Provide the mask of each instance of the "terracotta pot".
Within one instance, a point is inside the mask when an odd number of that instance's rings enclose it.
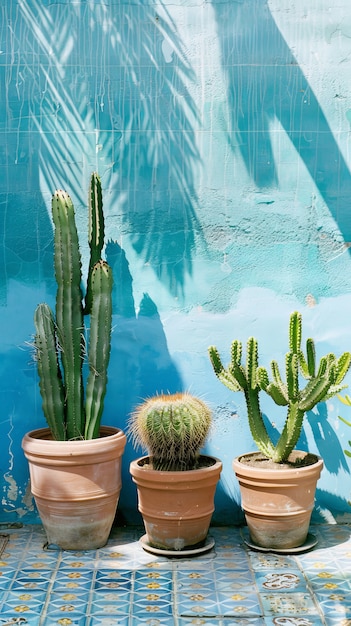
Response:
[[[53,441],[49,429],[45,428],[26,433],[22,441],[22,448],[29,463],[31,488],[47,537],[48,543],[67,550],[79,550],[96,549],[106,544],[114,520],[121,487],[121,460],[127,438],[121,430],[111,427],[102,427],[100,439],[72,441]]]
[[[222,468],[222,463],[214,457],[203,457],[213,462],[210,466],[188,471],[163,471],[151,469],[147,464],[149,457],[143,457],[134,461],[130,465],[130,472],[138,490],[138,507],[144,522],[148,542],[151,546],[162,549],[179,551],[191,547],[197,547],[205,542],[214,508],[214,497],[216,488]]]
[[[323,467],[323,461],[315,455],[316,462],[312,465],[274,469],[270,468],[264,469],[259,467],[246,465],[242,461],[256,453],[248,453],[233,460],[233,468],[239,481],[242,500],[242,504],[252,543],[263,548],[278,549],[291,549],[299,547],[305,543],[308,533],[311,515],[313,510],[316,485]],[[306,452],[294,451],[300,458],[306,455]]]

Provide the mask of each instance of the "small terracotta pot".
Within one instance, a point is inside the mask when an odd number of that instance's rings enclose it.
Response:
[[[177,551],[192,547],[198,547],[205,542],[214,508],[214,497],[222,466],[222,462],[213,457],[206,457],[213,462],[210,466],[188,471],[166,471],[154,470],[147,465],[149,457],[143,457],[134,461],[130,465],[130,472],[138,490],[138,507],[143,519],[149,545],[161,549]]]
[[[111,427],[102,427],[99,439],[70,441],[54,441],[48,428],[39,429],[27,433],[22,440],[22,448],[29,463],[31,488],[47,537],[48,543],[67,550],[83,550],[99,548],[106,544],[114,520],[121,487],[121,460],[127,438],[121,430]]]
[[[257,453],[248,453],[233,460],[233,468],[239,481],[243,508],[252,543],[260,547],[271,549],[282,549],[286,550],[300,547],[305,543],[308,533],[311,515],[313,510],[316,485],[323,467],[323,461],[318,456],[314,464],[283,469],[282,467],[265,469],[247,465],[240,461]],[[296,450],[295,455],[302,457],[307,453]]]

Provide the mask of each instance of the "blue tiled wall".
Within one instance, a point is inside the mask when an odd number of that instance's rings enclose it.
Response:
[[[0,455],[2,502],[0,520],[38,521],[28,487],[28,469],[20,446],[23,433],[44,424],[32,351],[33,313],[37,302],[54,300],[50,198],[55,187],[66,188],[74,198],[85,265],[87,261],[87,184],[93,169],[102,175],[108,244],[106,254],[115,271],[114,329],[105,422],[124,428],[131,409],[144,397],[157,392],[187,389],[208,401],[214,410],[215,426],[206,450],[224,460],[224,468],[217,496],[215,521],[237,523],[241,518],[238,489],[231,467],[231,458],[254,447],[246,424],[244,399],[227,391],[214,377],[207,356],[207,346],[214,342],[228,358],[231,339],[258,336],[263,364],[274,357],[281,361],[286,350],[288,320],[291,310],[302,310],[306,336],[314,335],[320,352],[351,350],[351,258],[350,51],[351,15],[347,0],[341,0],[333,9],[326,0],[295,0],[180,0],[70,1],[4,0],[0,8],[0,317],[1,426]],[[301,445],[323,455],[325,467],[317,495],[317,519],[348,519],[351,486],[350,465],[343,452],[351,436],[351,430],[337,418],[339,413],[351,418],[336,398],[307,416]],[[135,491],[128,473],[129,461],[138,454],[129,443],[125,453],[120,511],[127,521],[137,520]],[[280,414],[268,404],[263,410],[279,426]]]

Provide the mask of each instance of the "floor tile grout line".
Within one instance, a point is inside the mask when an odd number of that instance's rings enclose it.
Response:
[[[99,563],[99,557],[97,552],[95,551],[94,565],[93,570],[92,577],[88,597],[85,608],[86,618],[85,626],[90,626],[92,620],[91,609],[93,605],[93,598],[95,590],[95,585],[97,577],[97,572],[98,570],[96,566],[96,559]]]
[[[260,608],[260,617],[265,618],[264,611],[264,607],[262,601],[261,594],[258,587],[255,572],[250,554],[250,551],[246,550],[245,543],[244,535],[242,529],[240,529],[240,533],[241,541],[240,546],[246,555],[249,568],[254,582],[255,590],[258,599],[258,603]]]
[[[329,626],[338,615],[319,603],[317,594],[312,582],[315,576],[313,561],[321,560],[317,551],[315,558],[312,553],[306,557],[299,555],[288,555],[284,558],[273,555],[267,555],[267,564],[260,571],[260,567],[255,567],[255,558],[256,552],[248,550],[243,543],[237,541],[237,535],[233,535],[232,551],[228,546],[223,547],[227,539],[219,540],[214,551],[214,555],[184,562],[174,559],[155,559],[154,566],[143,558],[143,553],[136,549],[133,559],[129,558],[128,566],[123,568],[123,559],[110,567],[111,571],[128,570],[132,580],[131,593],[125,605],[125,617],[120,614],[120,619],[129,626],[140,626],[146,619],[146,615],[138,608],[137,615],[133,615],[133,605],[137,592],[136,582],[137,574],[140,570],[150,571],[159,569],[160,574],[164,573],[171,581],[171,593],[169,611],[173,610],[163,622],[168,625],[181,626],[189,621],[189,617],[182,615],[181,607],[178,607],[180,589],[178,585],[179,574],[183,572],[185,576],[197,567],[201,573],[206,573],[209,567],[213,572],[215,581],[221,581],[227,563],[227,571],[235,569],[235,553],[237,549],[240,559],[239,570],[244,566],[254,579],[254,586],[260,613],[255,620],[263,624],[271,624],[273,615],[278,618],[280,614],[267,613],[267,607],[266,603],[262,606],[261,598],[263,593],[255,574],[261,571],[272,572],[278,563],[281,570],[291,568],[299,572],[303,580],[301,586],[301,593],[306,593],[306,601],[309,597],[308,606],[315,607],[311,614],[314,625],[318,621],[319,626]],[[24,569],[30,572],[36,567],[44,541],[42,533],[33,529],[17,540],[12,541],[14,546],[10,551],[10,560],[8,567],[10,582],[4,589],[7,597],[9,592],[20,593],[20,586],[17,587],[16,582],[19,578],[19,573]],[[44,587],[48,584],[43,595],[43,602],[34,611],[41,610],[41,614],[36,617],[40,622],[35,621],[35,626],[49,626],[45,620],[50,620],[50,613],[48,609],[48,604],[53,593],[54,586],[61,568],[70,572],[70,562],[61,551],[53,557],[48,564],[46,578],[42,578]],[[102,618],[99,614],[96,619],[91,608],[93,600],[94,586],[98,572],[101,567],[101,560],[95,552],[95,556],[86,557],[86,568],[93,568],[92,578],[86,588],[90,592],[85,597],[81,607],[86,619],[85,626],[92,626]],[[219,590],[216,583],[217,605],[218,613],[212,617],[202,617],[207,623],[213,622],[220,626],[227,626],[231,620],[236,620],[232,615],[224,614],[220,611]],[[348,577],[350,572],[351,560],[345,550],[336,552],[334,559],[338,567],[335,576],[339,576],[341,562],[344,566],[346,558]],[[333,546],[340,541],[335,532],[335,540],[330,542],[328,532],[324,542],[326,563],[333,551]],[[347,536],[347,550],[351,553],[350,541],[351,537]],[[116,538],[112,539],[113,545],[119,545],[117,532]],[[16,562],[17,551],[19,552],[20,560]],[[118,608],[114,619],[119,619]],[[220,570],[220,576],[217,580],[217,574]],[[349,599],[346,605],[349,611]],[[343,559],[338,564],[338,558]],[[334,537],[330,532],[330,539]],[[261,558],[265,560],[265,554]],[[279,594],[279,590],[273,593]],[[282,559],[280,564],[278,558]],[[291,592],[287,590],[287,595]],[[32,625],[31,617],[29,619]]]
[[[9,595],[13,590],[13,586],[15,585],[17,578],[18,573],[21,571],[22,566],[25,561],[25,556],[27,553],[28,547],[30,544],[30,540],[34,533],[34,529],[30,529],[32,530],[28,533],[28,537],[26,543],[25,549],[21,553],[21,557],[17,565],[14,569],[14,575],[9,586],[6,590],[6,593],[1,604],[2,605],[5,603]],[[15,531],[14,533],[9,533],[10,537],[9,541],[6,547],[8,551],[10,548],[9,544],[11,543],[11,537],[12,539],[16,538],[10,535],[17,535]],[[20,529],[16,527],[16,532]],[[4,557],[4,552],[1,558]],[[5,553],[6,555],[6,550]]]
[[[47,610],[50,603],[52,591],[55,583],[57,574],[63,561],[62,556],[62,552],[58,551],[56,563],[50,578],[49,584],[46,593],[45,600],[42,607],[38,623],[38,626],[42,626],[45,622],[47,615]],[[43,548],[44,550],[44,545]]]
[[[308,576],[303,569],[302,563],[298,557],[295,557],[295,561],[303,577],[306,582],[306,586],[308,590],[313,602],[315,606],[320,620],[323,625],[324,626],[326,626],[325,616],[323,611],[321,610],[320,605],[315,594],[312,586]]]

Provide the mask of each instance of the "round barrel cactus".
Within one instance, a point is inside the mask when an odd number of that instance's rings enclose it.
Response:
[[[131,417],[130,424],[130,432],[135,442],[147,449],[153,468],[158,470],[173,471],[179,471],[195,469],[198,465],[200,450],[204,444],[211,425],[212,413],[208,406],[201,400],[187,393],[157,395],[146,400],[136,408]]]

